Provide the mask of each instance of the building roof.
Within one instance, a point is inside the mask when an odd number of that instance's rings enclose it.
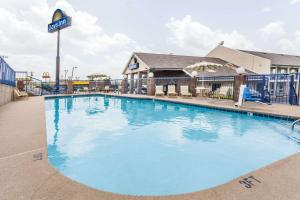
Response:
[[[261,57],[266,58],[271,60],[271,64],[274,65],[291,66],[300,66],[300,56],[291,55],[283,54],[272,53],[262,52],[255,51],[239,50],[253,55],[255,55]]]
[[[150,69],[158,69],[162,70],[165,69],[182,70],[186,67],[194,64],[197,63],[205,61],[206,62],[210,62],[219,64],[224,65],[229,63],[225,61],[218,58],[205,57],[189,56],[179,55],[167,54],[163,54],[143,53],[134,53],[137,57],[143,61]]]

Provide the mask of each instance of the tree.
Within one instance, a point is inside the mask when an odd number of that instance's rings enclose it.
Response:
[[[106,80],[110,80],[111,79],[110,76],[104,74],[96,73],[94,74],[88,75],[87,78],[91,81]]]

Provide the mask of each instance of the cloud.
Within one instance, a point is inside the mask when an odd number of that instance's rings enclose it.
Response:
[[[300,53],[300,30],[295,31],[287,30],[284,27],[284,22],[280,21],[276,22],[272,22],[265,25],[265,26],[258,30],[258,34],[262,40],[260,43],[261,45],[265,46],[265,50],[273,52],[284,53],[299,55]]]
[[[286,33],[283,26],[284,26],[284,23],[282,21],[278,21],[276,22],[272,22],[268,24],[262,28],[258,31],[261,37],[266,40],[274,40],[281,37]]]
[[[98,18],[85,11],[75,9],[71,4],[64,0],[57,1],[54,5],[48,4],[46,0],[29,0],[25,2],[16,0],[11,0],[1,4],[0,12],[0,26],[5,28],[0,29],[0,54],[9,56],[7,61],[14,69],[33,71],[39,77],[45,70],[54,75],[55,71],[56,37],[56,33],[50,35],[47,31],[47,24],[50,23],[53,12],[57,8],[63,9],[66,13],[72,17],[72,26],[61,31],[61,73],[65,67],[70,68],[75,65],[79,66],[77,73],[84,79],[87,74],[97,72],[109,74],[113,77],[120,77],[123,68],[132,51],[144,49],[135,41],[125,34],[118,32],[109,34],[101,27],[101,23]]]
[[[295,4],[299,2],[300,2],[300,0],[291,0],[290,3],[291,4]]]
[[[167,29],[169,30],[171,35],[169,39],[171,43],[176,45],[183,49],[192,53],[193,54],[200,55],[209,51],[216,46],[219,42],[224,41],[226,46],[234,48],[250,49],[253,48],[253,43],[244,36],[235,30],[231,32],[227,33],[220,30],[213,30],[209,27],[198,22],[193,20],[191,16],[187,15],[182,19],[177,19],[171,18],[169,22],[166,25]]]
[[[266,7],[262,9],[262,12],[267,13],[271,12],[272,9],[270,7]]]

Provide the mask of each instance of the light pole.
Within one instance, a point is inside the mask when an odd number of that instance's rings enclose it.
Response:
[[[73,80],[74,70],[78,68],[79,67],[75,66],[72,68],[71,81]]]
[[[67,84],[67,79],[66,78],[68,71],[67,69],[64,70],[65,73],[64,78],[65,80],[65,84]]]

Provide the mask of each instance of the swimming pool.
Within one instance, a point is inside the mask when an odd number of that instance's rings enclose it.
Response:
[[[142,195],[162,195],[179,194],[197,191],[213,187],[227,182],[235,178],[300,151],[300,145],[288,137],[291,132],[291,122],[282,120],[211,109],[201,107],[150,100],[143,100],[103,96],[69,97],[51,98],[45,100],[46,108],[48,159],[51,164],[67,177],[94,188],[119,194]]]

